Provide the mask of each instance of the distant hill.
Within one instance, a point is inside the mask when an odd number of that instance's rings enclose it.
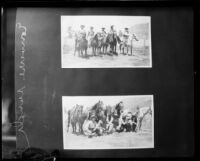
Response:
[[[129,111],[134,113],[136,109],[137,106],[141,107],[139,108],[146,107],[151,107],[152,105],[152,100],[149,98],[144,99],[146,98],[144,98],[140,98],[142,99],[135,99],[133,100],[129,99],[123,100],[124,102],[125,109],[127,109]]]
[[[145,39],[143,38],[148,39],[149,37],[149,23],[144,23],[146,24],[137,24],[133,26],[130,28],[130,32],[136,34],[136,36],[140,39]]]

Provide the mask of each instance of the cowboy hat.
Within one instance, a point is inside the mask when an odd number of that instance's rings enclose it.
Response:
[[[94,118],[96,119],[96,117],[93,113],[91,116],[91,119]]]
[[[85,25],[81,25],[80,27],[85,27]]]

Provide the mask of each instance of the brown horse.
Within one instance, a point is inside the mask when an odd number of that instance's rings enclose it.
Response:
[[[111,105],[106,106],[106,108],[105,113],[108,121],[110,121],[112,116],[115,114],[113,113],[117,113],[118,118],[120,118],[122,111],[123,113],[124,107],[123,103],[121,100],[119,103],[114,106],[109,106]]]
[[[100,36],[98,32],[96,35],[95,33],[95,35],[91,40],[91,42],[92,52],[95,57],[97,54],[100,54],[102,45],[102,39],[101,41]]]
[[[114,54],[118,55],[116,51],[117,45],[118,42],[120,45],[121,41],[120,38],[118,38],[120,37],[115,34],[108,34],[106,39],[106,43],[108,43],[110,47],[110,51],[113,55]]]

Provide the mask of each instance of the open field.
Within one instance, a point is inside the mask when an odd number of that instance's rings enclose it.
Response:
[[[93,55],[92,50],[91,48],[88,48],[87,55],[89,56],[85,57],[79,57],[78,55],[78,51],[75,56],[74,53],[74,42],[71,40],[66,40],[63,46],[62,51],[62,67],[65,68],[88,68],[93,67],[91,68],[114,67],[150,67],[151,65],[151,59],[150,50],[148,46],[144,47],[142,42],[135,42],[133,45],[133,51],[131,56],[130,53],[130,49],[129,51],[129,55],[126,55],[120,54],[119,47],[119,45],[117,45],[117,51],[118,55],[102,54],[101,53],[96,56]],[[109,52],[109,47],[108,50]]]
[[[152,133],[147,131],[148,132],[142,131],[144,132],[137,132],[139,133],[131,132],[125,132],[119,133],[115,132],[115,133],[109,135],[101,136],[91,138],[85,137],[87,136],[79,135],[80,136],[70,133],[72,132],[66,133],[65,134],[65,139],[66,139],[64,143],[64,149],[112,149],[135,148],[153,148],[153,142]]]

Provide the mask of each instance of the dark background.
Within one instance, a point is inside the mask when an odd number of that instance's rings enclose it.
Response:
[[[27,27],[26,46],[26,83],[24,111],[27,117],[25,120],[24,128],[28,136],[31,146],[46,149],[63,149],[62,122],[62,96],[73,95],[141,95],[154,94],[154,133],[155,149],[111,150],[73,151],[61,151],[61,154],[70,157],[155,157],[190,157],[194,155],[194,84],[193,61],[193,10],[189,7],[174,7],[170,8],[164,7],[160,8],[156,7],[147,8],[137,7],[115,8],[53,8],[49,9],[45,8],[27,8],[19,9],[17,14],[16,21],[21,23]],[[61,58],[60,15],[77,15],[97,14],[104,15],[116,15],[151,16],[152,56],[152,68],[122,69],[118,68],[108,69],[61,69]],[[18,146],[23,147],[23,137],[19,135]]]

